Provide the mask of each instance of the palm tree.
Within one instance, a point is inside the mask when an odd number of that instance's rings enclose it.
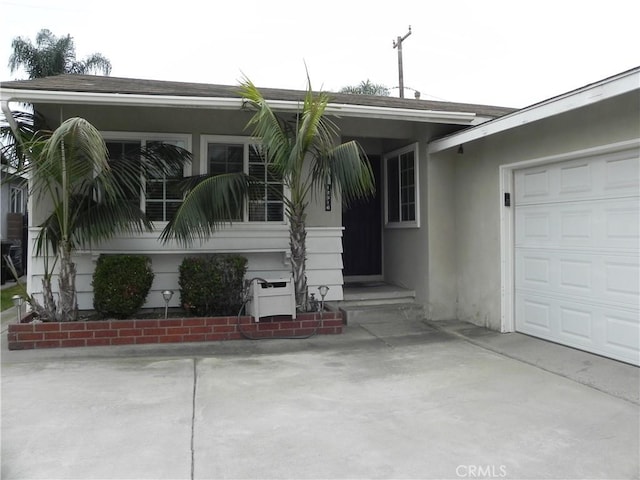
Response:
[[[286,189],[274,189],[272,193],[279,196],[285,207],[285,214],[289,224],[291,259],[297,306],[304,309],[307,303],[306,254],[306,211],[313,193],[321,193],[328,181],[347,204],[356,198],[366,197],[374,192],[374,181],[370,164],[360,145],[354,141],[336,144],[339,132],[337,126],[324,114],[330,98],[327,93],[313,93],[308,76],[307,90],[299,110],[295,116],[278,115],[271,108],[268,102],[250,80],[245,77],[241,83],[239,92],[255,112],[247,125],[256,137],[260,138],[267,169],[273,175],[281,179]],[[223,224],[231,222],[239,204],[249,199],[255,185],[261,185],[260,181],[242,173],[230,173],[203,178],[191,189],[176,214],[167,225],[161,236],[165,241],[175,239],[188,246],[195,238],[209,237]]]
[[[104,140],[96,128],[83,118],[66,119],[54,132],[37,132],[30,138],[22,138],[19,131],[15,133],[28,157],[20,171],[30,180],[30,194],[36,204],[51,206],[51,211],[42,224],[36,241],[35,254],[44,259],[43,303],[30,296],[28,300],[38,317],[44,321],[69,321],[77,319],[78,308],[75,282],[76,270],[72,256],[74,250],[112,237],[119,233],[136,233],[152,230],[152,224],[138,206],[127,200],[132,192],[139,192],[143,181],[141,172],[152,176],[169,175],[182,170],[185,161],[190,159],[190,153],[172,145],[157,143],[133,153],[127,158],[109,159]],[[58,302],[53,295],[52,278],[58,266]]]
[[[366,81],[362,81],[359,85],[355,86],[347,86],[340,89],[340,93],[364,95],[389,96],[390,94],[390,89],[382,84],[376,84],[367,79]]]
[[[86,74],[94,72],[101,72],[108,76],[111,71],[111,62],[100,53],[95,53],[82,60],[76,60],[75,45],[72,37],[68,34],[62,37],[57,37],[47,29],[42,29],[36,36],[36,42],[35,46],[28,38],[16,37],[12,42],[13,52],[8,60],[11,73],[23,66],[31,79],[67,73],[76,74]]]

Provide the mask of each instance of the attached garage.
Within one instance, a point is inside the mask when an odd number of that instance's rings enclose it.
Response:
[[[640,356],[640,279],[639,256],[640,234],[640,161],[638,147],[607,154],[542,165],[514,171],[514,233],[515,327],[517,331],[638,365]]]
[[[429,229],[428,254],[429,263],[428,316],[439,321],[453,318],[506,333],[518,332],[640,366],[640,112],[640,66],[429,143],[428,150],[426,223]]]

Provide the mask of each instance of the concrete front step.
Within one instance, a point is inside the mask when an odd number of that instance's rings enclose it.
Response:
[[[410,297],[415,299],[415,291],[392,285],[380,283],[380,284],[354,286],[350,284],[346,284],[343,289],[344,301],[362,301],[386,299],[405,298]]]
[[[396,305],[399,305],[413,303],[416,297],[413,296],[404,296],[400,297],[382,298],[361,299],[343,300],[339,302],[335,302],[340,308],[344,307],[363,306]]]
[[[422,305],[414,302],[409,303],[400,303],[369,305],[345,305],[341,303],[338,308],[342,311],[345,323],[350,324],[366,324],[373,323],[390,322],[402,320],[421,320],[425,318],[424,313],[424,309]]]

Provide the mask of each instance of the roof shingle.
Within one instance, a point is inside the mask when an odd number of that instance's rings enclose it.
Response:
[[[88,75],[65,74],[29,80],[4,81],[0,83],[0,88],[9,88],[19,90],[34,90],[68,92],[81,92],[94,93],[151,95],[219,98],[241,98],[237,86],[167,81]],[[328,92],[332,103],[341,104],[417,110],[426,110],[450,112],[468,112],[487,117],[499,117],[517,109],[510,108],[463,103],[423,100],[378,96]],[[303,99],[305,92],[297,90],[266,88],[259,89],[267,100],[298,101]]]

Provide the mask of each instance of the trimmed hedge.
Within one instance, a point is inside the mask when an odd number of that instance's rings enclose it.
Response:
[[[207,256],[189,257],[184,258],[179,268],[179,283],[181,291],[181,304],[185,310],[196,316],[230,316],[237,315],[243,303],[244,278],[247,268],[247,259],[239,255],[205,255]]]
[[[151,261],[148,257],[140,255],[103,255],[99,256],[93,277],[94,303],[94,308],[97,312],[105,317],[126,318],[134,314],[144,305],[155,275],[151,268]]]

